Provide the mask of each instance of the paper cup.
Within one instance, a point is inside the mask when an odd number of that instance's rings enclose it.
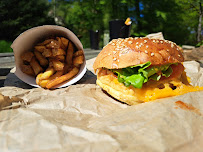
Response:
[[[66,38],[70,40],[74,43],[78,50],[83,50],[83,47],[80,41],[73,32],[64,27],[59,26],[55,25],[45,25],[43,26],[35,27],[28,30],[19,35],[14,41],[11,47],[13,49],[15,60],[16,69],[15,74],[17,77],[26,83],[32,86],[37,87],[41,87],[37,85],[35,81],[35,77],[30,76],[22,72],[20,66],[23,62],[20,57],[24,52],[33,50],[34,46],[38,43],[51,36],[61,36]],[[83,77],[86,72],[86,59],[83,64],[81,66],[78,74],[73,78],[55,87],[56,88],[66,87],[77,82],[78,81]]]

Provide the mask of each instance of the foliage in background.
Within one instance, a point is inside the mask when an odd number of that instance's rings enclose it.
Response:
[[[103,32],[109,30],[109,20],[131,18],[133,22],[131,28],[131,36],[144,36],[151,33],[159,32],[163,32],[165,38],[175,42],[180,45],[182,44],[197,45],[197,37],[199,28],[201,32],[203,30],[197,26],[202,27],[201,16],[203,0],[130,0],[28,0],[30,1],[22,0],[0,0],[0,39],[12,41],[22,32],[32,27],[45,24],[55,24],[64,26],[71,30],[76,34],[83,44],[84,48],[90,47],[90,30],[100,30],[100,48],[103,47]],[[202,41],[202,36],[200,34],[201,39]]]
[[[199,42],[196,46],[198,47],[203,46],[203,40]]]
[[[4,40],[0,40],[0,53],[7,52],[12,52],[12,48],[11,50],[10,45],[13,43],[9,42],[8,42]]]
[[[47,0],[28,0],[30,1],[24,0],[1,0],[0,3],[0,22],[1,20],[0,29],[0,39],[4,39],[6,40],[13,41],[19,34],[28,29],[37,26],[45,24],[55,24],[53,18],[49,17],[48,14],[50,8],[49,4]]]
[[[197,36],[198,18],[199,16],[198,11],[193,11],[195,10],[191,7],[196,4],[196,0],[135,0],[81,0],[68,0],[57,0],[57,9],[56,14],[64,19],[64,25],[74,31],[80,39],[85,47],[89,47],[89,30],[100,30],[100,34],[103,35],[104,30],[109,30],[109,21],[115,19],[125,19],[130,16],[133,21],[131,29],[131,36],[144,36],[151,33],[159,32],[163,32],[165,38],[172,41],[176,42],[178,44],[183,44],[196,45],[197,43],[196,34]]]

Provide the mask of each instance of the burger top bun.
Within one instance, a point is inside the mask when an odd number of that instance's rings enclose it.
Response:
[[[130,38],[122,39],[118,38],[120,39],[115,39],[108,43],[98,55],[95,61],[93,66],[94,70],[98,69],[99,68],[116,69],[123,68],[140,64],[150,61],[152,66],[153,65],[161,65],[171,63],[176,63],[183,62],[184,58],[181,51],[181,48],[178,46],[173,42],[166,40],[153,39],[145,38]]]

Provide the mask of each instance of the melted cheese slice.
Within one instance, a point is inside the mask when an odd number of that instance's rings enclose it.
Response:
[[[186,74],[184,73],[182,78],[180,79],[176,79],[168,81],[159,82],[155,82],[145,85],[142,89],[134,88],[133,86],[127,87],[122,83],[118,82],[118,80],[116,76],[111,72],[107,71],[101,71],[97,76],[97,84],[106,91],[112,96],[117,99],[130,105],[138,104],[138,103],[151,101],[157,99],[174,96],[181,95],[182,95],[189,92],[199,91],[203,90],[203,87],[195,86],[190,85],[186,77]],[[160,88],[160,84],[162,85]]]
[[[149,87],[138,90],[137,91],[138,99],[142,100],[142,101],[146,102],[157,99],[168,97],[180,95],[182,95],[186,93],[191,92],[203,90],[203,87],[187,85],[182,83],[181,81],[172,81],[169,83],[163,83],[164,87],[164,88],[161,89],[156,87]],[[176,87],[174,90],[169,86],[172,84]]]

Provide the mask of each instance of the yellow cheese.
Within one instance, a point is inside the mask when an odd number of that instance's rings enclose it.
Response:
[[[189,85],[189,78],[186,77],[186,73],[184,71],[183,73],[181,77],[182,78],[172,80],[158,81],[159,82],[153,81],[149,82],[145,85],[143,85],[142,89],[135,88],[132,86],[127,87],[122,83],[119,82],[117,78],[112,72],[103,70],[98,74],[98,78],[97,83],[100,86],[111,95],[115,98],[131,105],[135,104],[135,100],[137,102],[146,102],[151,101],[157,99],[174,96],[181,95],[182,95],[189,92],[199,91],[203,90],[203,87]],[[161,83],[161,88],[160,86]]]
[[[151,88],[149,87],[141,89],[140,90],[136,89],[138,97],[138,99],[142,100],[142,101],[146,102],[157,99],[168,97],[180,95],[190,92],[198,91],[203,90],[203,87],[187,85],[184,84],[180,81],[171,81],[169,85],[169,83],[164,83],[164,88],[162,89],[160,89],[156,87]],[[170,84],[173,84],[177,88],[173,90],[170,86]]]

